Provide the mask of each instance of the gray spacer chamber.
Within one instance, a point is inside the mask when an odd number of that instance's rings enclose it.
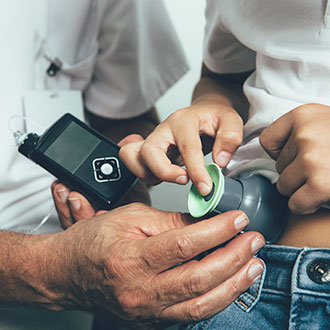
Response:
[[[245,230],[248,231],[257,231],[262,233],[268,243],[273,243],[278,240],[286,225],[289,211],[288,208],[288,199],[278,193],[275,185],[261,175],[249,173],[243,173],[236,178],[225,177],[224,191],[219,202],[214,211],[220,213],[235,209],[239,209],[246,213],[250,220],[250,223]]]

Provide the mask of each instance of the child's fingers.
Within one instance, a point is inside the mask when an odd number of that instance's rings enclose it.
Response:
[[[216,138],[213,147],[213,160],[221,167],[226,167],[230,161],[233,155],[241,144],[243,139],[243,122],[240,116],[237,115],[237,113],[229,112],[223,113],[218,120],[219,122],[219,126],[216,134]]]
[[[205,168],[204,157],[201,142],[198,122],[191,120],[183,120],[173,123],[170,128],[168,124],[161,125],[147,138],[141,149],[141,154],[144,162],[154,175],[163,181],[173,182],[180,184],[186,184],[190,178],[203,195],[208,194],[212,188],[212,182]],[[179,151],[187,170],[171,162],[169,158],[168,151],[171,145],[176,145]]]
[[[163,181],[172,182],[182,184],[186,184],[188,181],[188,177],[185,169],[177,165],[172,163],[168,156],[168,151],[171,145],[176,145],[177,143],[174,138],[172,134],[171,128],[166,125],[160,125],[146,140],[144,144],[141,149],[141,155],[143,160],[154,176],[158,178]]]
[[[129,135],[122,139],[118,144],[121,148],[122,147],[127,144],[135,142],[142,141],[144,140],[142,136],[138,134],[133,134]]]
[[[144,143],[144,140],[142,136],[137,134],[131,134],[120,141],[118,144],[121,148],[119,154],[121,159],[130,170],[133,173],[138,177],[144,180],[147,184],[154,185],[160,183],[160,180],[155,177],[146,166],[143,161],[141,155],[141,148]]]
[[[120,159],[124,162],[128,169],[138,177],[144,180],[147,184],[154,185],[160,183],[160,180],[149,170],[141,156],[141,148],[144,144],[144,140],[139,141],[131,143],[125,145],[121,148],[119,153]]]
[[[293,193],[289,200],[288,204],[289,208],[293,213],[303,215],[308,214],[312,214],[317,211],[318,208],[327,200],[326,196],[317,193],[315,192],[319,192],[307,181],[306,183],[301,186],[298,190]]]
[[[292,122],[291,117],[292,117],[290,113],[288,113],[281,117],[271,124],[271,125],[264,129],[259,138],[261,144],[264,149],[269,155],[269,156],[275,160],[277,159],[288,139],[291,133],[292,127]]]
[[[167,149],[169,147],[163,148],[163,145],[165,145],[156,139],[147,140],[141,149],[141,155],[144,162],[147,167],[152,173],[156,177],[161,181],[172,182],[177,183],[184,184],[188,182],[188,178],[185,170],[179,166],[171,163],[171,162],[167,155]]]
[[[307,178],[306,174],[299,161],[299,159],[296,159],[287,166],[281,173],[277,181],[276,186],[279,193],[285,196],[290,196],[301,187],[305,184]]]
[[[293,136],[290,136],[288,140],[278,155],[276,161],[276,168],[278,173],[280,174],[284,171],[285,171],[288,166],[293,162],[299,154],[299,150],[297,144],[296,144]]]
[[[205,167],[204,153],[203,152],[200,134],[201,134],[199,124],[198,122],[188,121],[181,124],[181,129],[176,131],[175,138],[178,148],[184,163],[187,169],[188,174],[193,183],[198,190],[202,195],[206,195],[211,192],[213,183]]]

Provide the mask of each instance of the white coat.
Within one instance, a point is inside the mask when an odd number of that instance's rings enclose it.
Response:
[[[23,113],[22,94],[28,90],[79,90],[83,93],[85,106],[96,115],[112,118],[124,118],[136,116],[149,109],[160,96],[187,71],[186,61],[162,1],[156,0],[11,0],[0,2],[0,40],[1,44],[0,61],[0,156],[0,228],[21,231],[28,231],[34,228],[51,208],[50,184],[54,178],[18,153],[11,133],[8,129],[8,120],[11,116]],[[20,308],[10,309],[0,308],[0,329],[89,329],[91,325],[91,317],[86,314],[71,312],[56,314],[44,311]],[[61,226],[54,216],[42,229],[41,233],[59,231]],[[53,62],[59,64],[60,69],[53,77],[47,71]],[[21,122],[19,128],[23,130],[25,126]]]

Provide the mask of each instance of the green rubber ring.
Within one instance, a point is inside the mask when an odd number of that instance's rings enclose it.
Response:
[[[219,203],[222,196],[224,192],[224,177],[219,166],[215,164],[208,164],[206,168],[214,184],[214,191],[213,195],[209,201],[206,201],[202,195],[198,191],[194,185],[191,187],[188,198],[188,209],[190,214],[195,218],[200,218],[213,211]]]

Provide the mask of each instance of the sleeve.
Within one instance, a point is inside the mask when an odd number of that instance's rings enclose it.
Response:
[[[159,97],[187,72],[188,67],[184,53],[163,2],[159,0],[109,0],[100,30],[99,43],[99,50],[92,79],[90,84],[85,92],[85,103],[87,108],[95,114],[104,117],[117,119],[134,117],[150,109]]]
[[[222,3],[218,0],[207,0],[205,15],[206,15],[206,22],[204,44],[204,62],[211,71],[218,73],[238,73],[250,71],[255,69],[256,53],[247,47],[237,39],[233,33],[226,26],[224,19],[224,15],[222,11]]]

